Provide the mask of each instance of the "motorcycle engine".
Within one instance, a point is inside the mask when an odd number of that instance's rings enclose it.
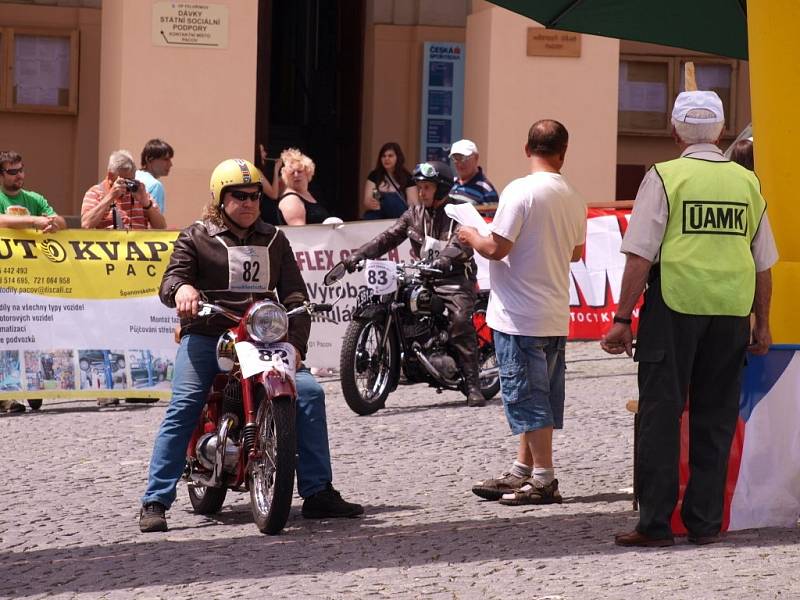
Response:
[[[437,370],[441,375],[447,379],[454,380],[458,378],[459,374],[459,370],[456,361],[449,355],[441,351],[435,351],[430,354],[427,357],[430,362]]]
[[[402,293],[403,299],[412,314],[441,314],[444,310],[444,304],[441,298],[428,288],[423,285],[418,285],[405,288]]]
[[[223,392],[223,397],[222,410],[223,414],[228,413],[234,415],[237,423],[244,423],[244,414],[243,401],[241,387],[241,383],[231,376]],[[231,431],[231,436],[234,440],[238,440],[239,428],[238,426]]]

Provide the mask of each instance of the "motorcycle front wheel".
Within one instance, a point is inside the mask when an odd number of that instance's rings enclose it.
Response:
[[[249,471],[249,483],[252,511],[255,524],[262,533],[273,535],[279,533],[286,524],[290,511],[294,486],[294,478],[296,459],[296,411],[294,399],[287,397],[278,397],[270,400],[265,399],[261,402],[257,419],[257,436],[255,444],[255,458],[251,460]]]
[[[195,513],[207,515],[216,513],[220,511],[224,502],[227,491],[227,487],[208,487],[197,484],[190,484],[188,487],[188,492],[191,504]]]
[[[353,411],[362,416],[371,414],[384,407],[388,395],[396,386],[399,375],[399,353],[397,341],[391,334],[386,337],[386,341],[381,348],[385,328],[383,319],[379,320],[352,320],[348,326],[342,345],[340,359],[340,370],[342,390],[347,404]]]

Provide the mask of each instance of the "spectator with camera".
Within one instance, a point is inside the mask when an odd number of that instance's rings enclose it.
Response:
[[[148,193],[142,183],[135,180],[136,166],[131,153],[126,150],[116,150],[109,156],[106,179],[91,187],[85,194],[81,209],[81,227],[87,229],[166,229],[166,221],[153,197]]]

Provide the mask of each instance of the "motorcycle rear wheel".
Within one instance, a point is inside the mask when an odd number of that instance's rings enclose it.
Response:
[[[347,404],[353,411],[362,416],[371,414],[384,407],[387,398],[391,390],[395,389],[399,375],[399,354],[397,341],[392,335],[388,335],[384,349],[380,349],[380,341],[384,334],[384,325],[382,321],[374,320],[354,320],[348,325],[342,345],[340,359],[340,370],[342,390]]]
[[[188,492],[191,504],[195,513],[207,515],[211,514],[215,514],[220,511],[224,502],[227,492],[227,487],[208,487],[197,484],[188,485]]]
[[[488,344],[479,348],[479,382],[482,395],[487,401],[496,396],[500,390],[500,381],[497,362],[493,344]],[[488,373],[491,368],[492,372]]]
[[[494,345],[492,332],[486,323],[486,313],[488,302],[488,295],[482,294],[477,297],[475,310],[473,314],[473,324],[476,329],[478,348],[478,356],[479,376],[481,393],[487,401],[492,398],[500,391],[500,381]]]
[[[296,461],[296,411],[294,399],[288,397],[278,397],[271,400],[264,399],[261,403],[257,419],[257,436],[255,444],[256,457],[250,462],[248,474],[252,512],[255,524],[262,533],[273,535],[278,533],[284,528],[290,512],[294,486],[294,477]]]

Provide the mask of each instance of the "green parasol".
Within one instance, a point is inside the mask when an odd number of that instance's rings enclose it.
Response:
[[[548,28],[628,40],[647,42],[699,51],[744,60],[748,59],[746,0],[489,0],[494,4],[532,19]]]

